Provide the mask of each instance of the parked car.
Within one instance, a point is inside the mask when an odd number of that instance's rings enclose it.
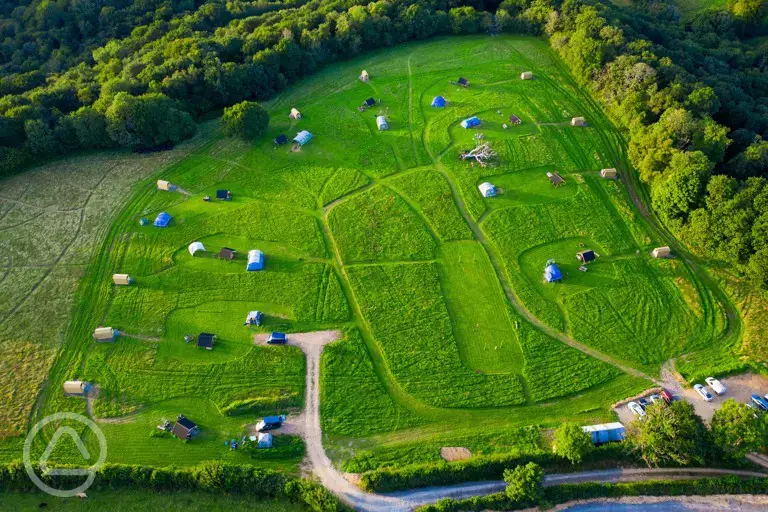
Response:
[[[696,384],[694,387],[694,391],[701,396],[701,398],[708,402],[712,401],[713,399],[712,395],[710,394],[704,386],[700,384]]]
[[[650,396],[649,399],[652,404],[655,404],[660,402],[664,402],[660,396],[659,394],[654,394]]]
[[[747,402],[746,404],[753,412],[754,417],[758,418],[759,416],[762,412],[762,410],[753,403],[751,402]]]
[[[674,398],[670,392],[666,390],[662,390],[660,394],[660,396],[667,404],[671,404],[674,400]]]
[[[286,418],[286,415],[276,415],[274,416],[267,416],[257,423],[256,427],[257,431],[261,432],[265,432],[270,430],[282,428],[281,427]]]
[[[641,407],[639,403],[632,401],[634,402],[630,402],[627,406],[630,411],[636,416],[641,419],[646,416],[646,414],[642,406]]]
[[[650,405],[649,401],[645,398],[643,397],[638,400],[639,405],[644,409],[648,407]]]
[[[269,336],[266,341],[269,344],[284,344],[288,341],[285,333],[277,332],[272,332]]]
[[[724,385],[718,380],[712,377],[707,377],[709,378],[704,379],[709,386],[717,395],[724,395],[726,392],[726,386]]]
[[[764,398],[757,394],[753,394],[752,396],[751,394],[751,400],[760,410],[764,411],[768,411],[768,402]]]

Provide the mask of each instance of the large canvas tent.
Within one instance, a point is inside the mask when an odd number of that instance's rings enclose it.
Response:
[[[302,130],[294,137],[293,142],[301,146],[302,146],[309,142],[312,137],[311,133],[305,130]]]
[[[653,250],[651,255],[655,258],[662,258],[667,257],[670,255],[671,251],[669,247],[667,246],[661,246],[663,247],[658,247]]]
[[[250,311],[246,318],[245,325],[252,325],[261,326],[262,315],[262,311]]]
[[[204,348],[208,350],[212,350],[214,345],[216,336],[212,333],[200,333],[197,338],[197,348]]]
[[[581,117],[574,117],[573,119],[572,117],[571,125],[574,126],[578,126],[582,127],[587,125],[586,124],[585,118]]]
[[[532,80],[533,78],[533,73],[529,71],[526,71],[521,73],[521,79],[524,80]]]
[[[113,341],[119,335],[119,331],[110,327],[99,327],[94,330],[93,336],[95,340],[100,341]]]
[[[267,432],[268,433],[259,433],[258,435],[257,448],[262,449],[272,448],[273,438],[272,434]]]
[[[385,116],[378,116],[376,120],[378,129],[381,131],[388,130],[389,127]]]
[[[489,197],[493,197],[497,195],[497,191],[496,187],[492,184],[488,182],[484,182],[479,185],[478,188],[482,196],[487,198]]]
[[[445,97],[441,96],[437,96],[435,97],[434,97],[431,103],[431,107],[441,108],[445,107],[446,103]]]
[[[589,249],[578,252],[576,256],[578,260],[584,263],[588,263],[596,259],[596,255],[593,250]]]
[[[292,119],[298,120],[302,118],[301,112],[296,109],[297,108],[292,108],[290,112],[289,117]]]
[[[188,248],[189,252],[193,257],[198,251],[202,251],[205,252],[205,248],[203,244],[201,242],[197,241],[191,243]]]
[[[63,389],[65,394],[70,395],[84,395],[88,392],[89,384],[84,381],[75,380],[71,381],[65,381],[63,385]]]
[[[248,252],[247,271],[256,271],[264,269],[264,253],[260,250],[255,249]]]
[[[113,283],[116,285],[128,285],[132,284],[133,281],[131,277],[127,274],[113,274]]]
[[[171,191],[175,190],[175,186],[169,182],[165,180],[157,180],[157,188],[158,190]]]
[[[460,76],[457,82],[458,84],[459,85],[463,87],[468,87],[469,85],[469,81],[465,78]]]
[[[608,179],[615,179],[617,176],[617,170],[614,168],[608,168],[600,170],[600,174],[601,178]]]
[[[544,278],[546,282],[554,282],[562,280],[563,276],[558,266],[553,262],[547,264],[544,271]]]
[[[479,126],[481,122],[479,118],[475,116],[463,120],[461,123],[461,126],[466,129],[471,128],[477,126]]]
[[[171,215],[166,212],[160,212],[157,216],[153,224],[155,227],[166,228],[172,219]]]
[[[363,69],[359,77],[361,81],[366,82],[368,82],[370,78],[370,77],[367,71]]]

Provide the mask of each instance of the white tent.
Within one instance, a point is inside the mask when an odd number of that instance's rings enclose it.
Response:
[[[191,243],[188,248],[189,251],[192,256],[194,256],[196,252],[201,251],[205,251],[205,247],[204,246],[201,242],[197,241],[192,243]]]
[[[483,197],[492,197],[497,195],[497,191],[496,187],[492,184],[488,182],[484,182],[479,185],[478,188],[481,193]]]
[[[302,116],[299,110],[295,108],[292,108],[290,112],[289,117],[296,120],[301,119]]]
[[[586,122],[584,117],[574,117],[573,119],[572,117],[571,125],[574,126],[586,126]]]
[[[114,340],[116,336],[116,333],[114,329],[110,327],[99,327],[94,330],[93,338],[99,341]]]
[[[128,285],[132,284],[133,281],[129,274],[113,274],[113,283],[117,285]]]
[[[386,130],[388,130],[388,124],[385,116],[378,116],[376,120],[378,129],[381,131]]]
[[[258,448],[272,448],[272,442],[273,438],[271,433],[260,433],[258,436]]]
[[[165,180],[157,180],[157,186],[158,190],[164,190],[168,191],[173,190],[173,185],[169,182]]]
[[[532,80],[533,78],[533,73],[529,71],[528,71],[521,73],[521,79],[524,80]]]
[[[364,82],[368,82],[369,80],[369,75],[367,71],[366,70],[362,70],[359,79]]]
[[[88,383],[83,381],[65,381],[63,385],[64,393],[70,395],[82,395],[86,393],[88,387]]]

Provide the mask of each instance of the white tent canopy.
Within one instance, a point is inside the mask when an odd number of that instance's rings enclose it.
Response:
[[[204,246],[201,242],[197,241],[191,243],[188,248],[191,255],[194,256],[196,252],[201,251],[205,251],[205,247]]]

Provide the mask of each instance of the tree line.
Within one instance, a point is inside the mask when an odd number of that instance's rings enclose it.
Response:
[[[654,208],[669,227],[698,253],[730,262],[760,287],[768,288],[768,71],[768,43],[756,37],[766,33],[766,0],[734,0],[684,17],[670,0],[635,0],[627,7],[591,0],[312,0],[229,2],[222,0],[148,0],[133,3],[116,0],[34,0],[22,5],[0,2],[0,28],[6,36],[0,51],[0,173],[8,174],[37,159],[83,149],[121,147],[144,149],[174,144],[196,133],[196,121],[206,113],[246,101],[263,100],[329,63],[356,56],[365,51],[444,34],[471,34],[491,31],[543,35],[581,83],[589,88],[628,136],[630,160],[649,189]]]

